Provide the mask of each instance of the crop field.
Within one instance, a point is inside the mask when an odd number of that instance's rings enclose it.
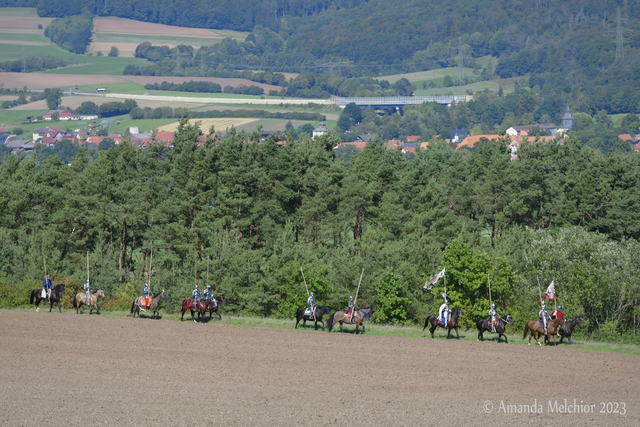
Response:
[[[218,43],[223,39],[227,37],[243,41],[248,33],[225,30],[221,31],[197,28],[188,28],[136,21],[128,19],[112,17],[96,18],[94,22],[94,36],[90,49],[91,53],[100,51],[106,54],[112,46],[117,46],[121,57],[133,57],[136,48],[139,44],[147,41],[155,45],[166,45],[173,47],[179,44],[190,45],[196,47]]]
[[[192,125],[196,122],[201,122],[200,128],[206,133],[207,133],[211,126],[214,125],[217,131],[223,131],[233,126],[237,127],[255,122],[259,119],[241,118],[207,118],[205,119],[191,119],[190,122]],[[177,130],[178,126],[178,121],[162,126],[158,127],[158,131],[166,131],[173,132]]]
[[[336,425],[365,426],[416,425],[553,425],[572,426],[599,425],[635,426],[640,423],[636,383],[640,373],[639,356],[583,350],[449,340],[438,340],[293,330],[293,320],[288,329],[231,326],[214,320],[206,324],[71,313],[54,313],[29,311],[0,311],[0,348],[2,388],[0,392],[0,422],[5,425],[45,425],[55,418],[72,427],[94,423],[110,425],[153,424],[228,425]],[[593,405],[593,413],[558,413],[548,409],[564,402]],[[625,402],[625,415],[607,413],[606,402]],[[541,413],[517,413],[517,405],[542,405]],[[516,410],[508,413],[500,405],[516,405]]]

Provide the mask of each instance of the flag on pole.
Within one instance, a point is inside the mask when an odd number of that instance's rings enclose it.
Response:
[[[553,280],[545,292],[546,298],[547,299],[554,299],[555,297],[555,289],[554,282]]]
[[[439,279],[445,276],[445,269],[442,270],[442,271],[436,274],[426,282],[423,288],[428,290],[432,289],[434,285],[438,282]]]

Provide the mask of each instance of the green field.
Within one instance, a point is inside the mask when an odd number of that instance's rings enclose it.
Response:
[[[202,46],[209,46],[219,43],[224,39],[218,38],[204,38],[169,36],[139,35],[123,34],[102,33],[98,34],[94,34],[93,41],[95,42],[114,43],[133,43],[140,44],[147,41],[155,45],[177,45],[181,44],[193,46],[195,48]]]

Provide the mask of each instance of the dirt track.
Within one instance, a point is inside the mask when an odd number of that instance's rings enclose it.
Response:
[[[417,339],[230,326],[215,323],[199,324],[91,315],[0,311],[0,425],[242,425],[461,425],[588,425],[640,425],[639,396],[640,360],[637,356],[558,348],[545,348],[449,340]],[[595,414],[548,414],[548,400],[562,404],[565,398],[595,405]],[[532,404],[536,398],[544,414],[498,414],[500,403],[517,405]],[[600,402],[626,402],[626,416],[599,414]],[[485,400],[493,401],[493,412],[487,415],[483,410]]]

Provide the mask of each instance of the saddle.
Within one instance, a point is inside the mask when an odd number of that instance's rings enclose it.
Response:
[[[134,304],[139,307],[144,308],[148,307],[148,304],[151,302],[152,298],[146,298],[143,296],[141,296],[136,298]]]
[[[194,304],[192,299],[186,299],[183,305],[183,309],[186,310],[195,310],[196,308]],[[202,300],[201,299],[198,303],[198,307],[204,310],[206,309],[202,302]]]

